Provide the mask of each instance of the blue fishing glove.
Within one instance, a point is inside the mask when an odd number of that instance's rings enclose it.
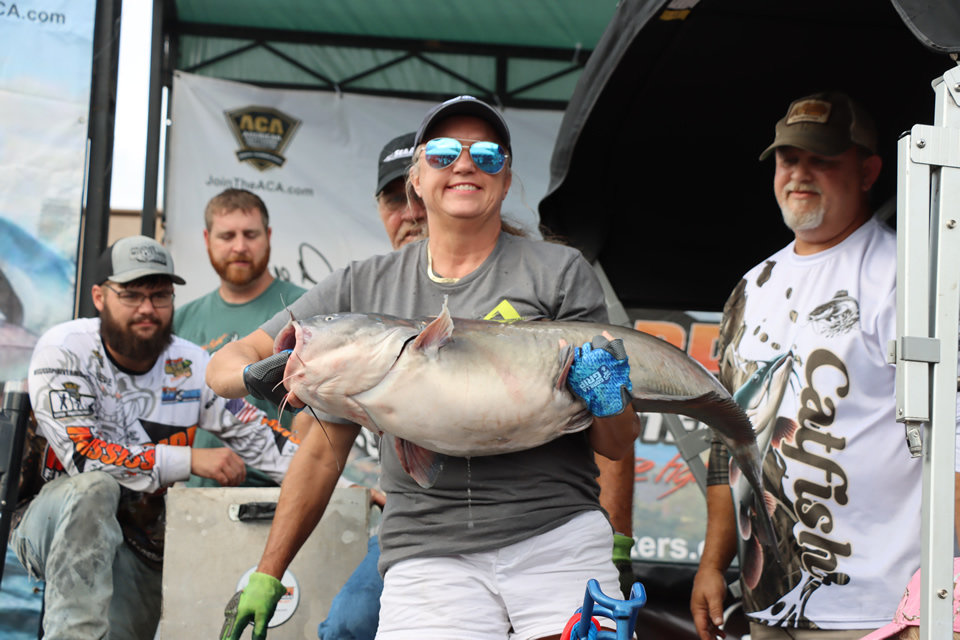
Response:
[[[243,378],[244,384],[249,394],[258,399],[266,400],[277,406],[282,402],[287,391],[282,382],[284,371],[292,350],[286,350],[277,353],[265,359],[246,366],[243,372]],[[296,413],[299,409],[288,407],[292,412]]]
[[[267,574],[253,572],[250,577],[247,585],[233,596],[224,610],[225,620],[220,636],[222,640],[239,640],[250,621],[254,624],[252,640],[266,640],[267,625],[272,617],[281,598],[287,591],[279,580]]]
[[[624,396],[632,392],[628,359],[622,340],[618,339],[610,341],[600,335],[593,337],[593,343],[589,342],[577,349],[568,376],[568,383],[573,393],[585,401],[590,412],[596,417],[608,417],[621,413],[628,402]]]
[[[383,590],[383,582],[377,567],[380,554],[377,535],[369,539],[367,554],[332,601],[328,617],[318,625],[318,640],[374,640],[377,631],[380,611],[380,596]]]

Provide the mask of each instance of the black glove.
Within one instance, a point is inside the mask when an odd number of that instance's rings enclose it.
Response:
[[[243,372],[243,381],[250,395],[258,399],[266,400],[279,407],[287,392],[282,382],[285,366],[293,350],[286,350],[277,353],[265,359],[246,366]]]

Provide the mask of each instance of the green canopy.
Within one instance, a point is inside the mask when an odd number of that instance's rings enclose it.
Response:
[[[404,0],[153,0],[152,54],[142,224],[143,234],[154,234],[157,203],[160,146],[162,86],[171,87],[174,70],[269,87],[356,93],[434,101],[462,94],[474,95],[502,107],[564,110],[589,57],[616,11],[617,0]],[[95,260],[107,241],[110,151],[112,144],[121,0],[97,0],[97,59],[94,72],[94,98],[91,103],[93,151],[89,181],[91,185],[83,252],[85,260]],[[95,315],[91,302],[81,299],[80,316]],[[91,274],[82,272],[80,290],[89,290]]]
[[[173,51],[173,68],[198,74],[252,83],[263,86],[352,92],[433,100],[466,93],[506,106],[564,109],[586,61],[615,12],[616,0],[489,0],[469,3],[450,0],[275,0],[268,3],[249,0],[169,0],[164,3],[163,28]]]

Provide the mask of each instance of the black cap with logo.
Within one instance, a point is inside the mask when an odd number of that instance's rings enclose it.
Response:
[[[415,133],[411,132],[393,139],[384,146],[380,153],[378,164],[378,177],[375,195],[379,195],[387,185],[394,180],[405,176],[411,162],[415,147],[414,141]]]

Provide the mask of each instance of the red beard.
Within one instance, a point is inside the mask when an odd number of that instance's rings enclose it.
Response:
[[[263,275],[267,268],[270,256],[270,250],[269,245],[262,259],[258,261],[251,256],[247,255],[235,256],[225,260],[218,260],[208,251],[211,264],[221,279],[237,286],[244,286],[258,279]],[[248,262],[250,266],[239,267],[233,263],[241,261]]]

